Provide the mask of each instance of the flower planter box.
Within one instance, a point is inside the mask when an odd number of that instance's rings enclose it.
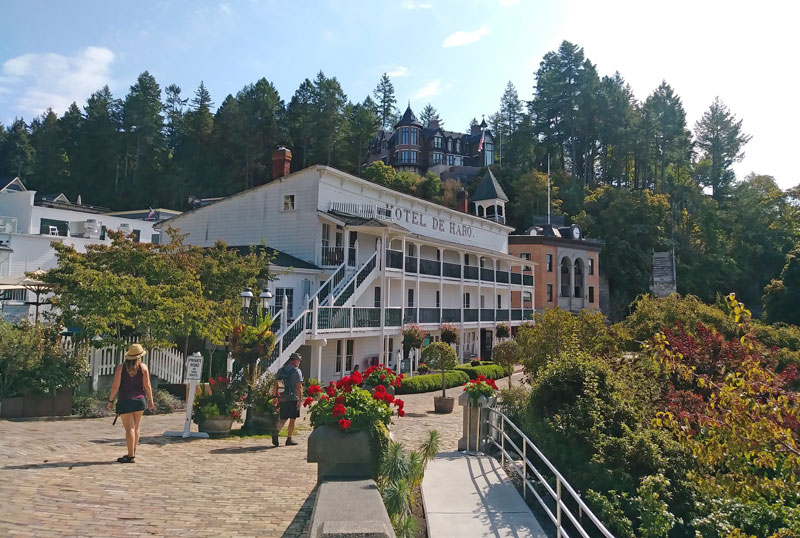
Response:
[[[435,413],[442,414],[448,414],[453,412],[454,405],[455,399],[452,397],[448,397],[434,396],[434,409]]]
[[[224,416],[211,417],[207,418],[198,424],[198,431],[208,433],[210,438],[219,438],[226,437],[230,435],[231,428],[234,420],[232,416]]]
[[[274,415],[262,414],[252,410],[247,412],[252,414],[250,425],[250,427],[254,432],[261,433],[271,433],[275,428],[277,421],[277,417],[273,416]]]
[[[372,478],[375,473],[375,459],[372,454],[372,447],[368,433],[364,432],[348,433],[329,426],[321,426],[314,429],[308,439],[307,462],[318,464],[318,482],[325,478],[337,477],[358,478]]]
[[[458,441],[458,450],[465,451],[476,452],[480,450],[479,441],[485,439],[490,432],[490,429],[487,423],[489,416],[488,408],[496,405],[496,397],[487,398],[484,396],[479,397],[476,405],[470,398],[466,392],[460,395],[458,399],[459,405],[463,407],[462,437]],[[479,433],[478,430],[479,424],[481,428]]]
[[[47,416],[68,416],[72,414],[72,390],[60,392],[54,395],[46,396],[42,396],[31,394],[27,394],[20,397],[3,399],[0,403],[0,418],[44,417]]]

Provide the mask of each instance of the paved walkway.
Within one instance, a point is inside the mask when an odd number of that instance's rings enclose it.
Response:
[[[546,538],[546,534],[517,490],[495,459],[487,456],[471,456],[456,452],[439,454],[426,470],[422,486],[422,495],[430,538]]]
[[[0,422],[0,536],[275,536],[295,538],[307,535],[316,481],[316,465],[306,463],[306,443],[310,428],[307,415],[301,416],[297,447],[272,447],[268,439],[233,438],[214,440],[164,438],[163,431],[182,429],[183,412],[143,418],[141,443],[135,465],[119,465],[114,460],[125,453],[124,434],[120,421],[112,427],[112,418],[53,421]],[[461,433],[461,409],[449,415],[433,414],[433,393],[404,396],[406,417],[394,419],[393,437],[414,449],[425,439],[429,428],[440,431],[443,451],[456,450]],[[448,389],[448,395],[458,396],[462,388]]]

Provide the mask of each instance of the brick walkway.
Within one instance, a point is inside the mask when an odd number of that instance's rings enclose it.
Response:
[[[301,446],[273,448],[268,439],[183,440],[162,437],[163,431],[182,428],[183,413],[143,418],[141,442],[135,465],[119,465],[114,460],[125,453],[123,430],[119,421],[114,427],[110,418],[56,421],[0,422],[0,536],[232,536],[261,536],[293,538],[307,535],[312,507],[317,465],[305,463],[309,423],[305,414],[300,421],[306,428],[295,435]],[[441,432],[443,451],[454,451],[462,430],[460,407],[450,415],[433,414],[433,393],[404,396],[406,417],[394,419],[393,438],[415,449],[432,428]],[[448,389],[448,395],[457,396],[462,388]]]

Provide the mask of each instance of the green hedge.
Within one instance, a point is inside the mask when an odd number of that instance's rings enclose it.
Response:
[[[509,367],[505,367],[504,370],[504,377],[508,376],[513,374],[513,368]],[[497,363],[493,362],[495,361],[481,361],[481,366],[490,365],[496,365]]]
[[[458,365],[456,369],[464,372],[468,375],[470,379],[476,379],[480,374],[490,379],[499,379],[506,376],[504,369],[500,365],[492,364],[485,364],[485,362],[479,366],[473,367],[468,364]]]
[[[396,394],[411,394],[428,392],[441,390],[441,373],[419,375],[409,378],[404,378],[401,386],[396,389]],[[469,381],[469,376],[464,371],[448,371],[445,375],[445,381],[447,388],[449,388],[463,385]]]

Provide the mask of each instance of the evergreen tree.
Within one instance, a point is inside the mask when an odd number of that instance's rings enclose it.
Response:
[[[500,120],[500,124],[504,136],[509,136],[514,133],[522,121],[524,112],[523,106],[520,100],[516,89],[511,81],[509,81],[500,102],[500,108],[498,112]]]
[[[769,285],[764,289],[763,302],[765,319],[771,323],[782,322],[800,326],[800,309],[798,305],[800,301],[800,242],[785,256],[785,263],[778,279],[773,279]]]
[[[445,123],[441,119],[437,110],[429,103],[427,103],[420,113],[419,119],[423,126],[424,127],[429,127],[432,120],[438,121],[439,127],[443,127]]]
[[[239,148],[238,160],[244,188],[249,188],[266,183],[271,177],[271,153],[286,137],[283,121],[284,113],[284,106],[274,85],[263,77],[254,84],[247,85],[236,96],[237,103],[234,128],[232,133],[234,146]]]
[[[442,203],[443,189],[441,179],[436,173],[428,172],[424,178],[419,184],[416,191],[418,196],[435,203]]]
[[[717,96],[709,108],[695,125],[696,146],[701,150],[701,158],[707,160],[710,165],[707,175],[701,179],[701,184],[712,188],[713,197],[717,198],[728,189],[735,178],[731,165],[742,160],[744,156],[743,147],[752,137],[742,132],[742,120],[738,120]]]
[[[361,162],[365,160],[367,149],[372,138],[374,137],[379,125],[379,120],[375,112],[375,103],[368,95],[363,103],[347,104],[347,118],[348,122],[347,139],[347,150],[344,154],[353,158],[352,164],[348,164],[345,169],[354,173],[359,173]]]
[[[599,136],[600,178],[602,182],[619,186],[627,186],[632,184],[632,174],[634,166],[635,145],[633,141],[636,110],[636,101],[630,87],[617,71],[613,77],[604,76],[600,83],[598,99],[598,111],[599,119],[598,124]]]
[[[293,168],[298,169],[305,168],[308,164],[309,154],[311,150],[314,133],[313,126],[312,110],[314,101],[314,87],[310,79],[305,79],[296,91],[287,108],[287,120],[290,138],[294,147]]]
[[[75,152],[70,154],[72,166],[72,175],[81,192],[91,193],[89,203],[120,209],[131,208],[130,202],[117,195],[118,191],[124,180],[124,143],[122,131],[122,103],[114,98],[108,86],[104,86],[89,97],[84,109],[85,116],[81,127]]]
[[[164,108],[166,120],[166,131],[167,143],[170,151],[174,151],[178,146],[184,115],[184,108],[189,100],[181,97],[182,88],[175,84],[171,84],[165,90],[165,98]]]
[[[215,148],[213,144],[214,120],[211,110],[213,102],[209,93],[202,80],[190,103],[190,110],[186,112],[184,119],[182,154],[180,160],[183,168],[182,189],[180,198],[181,202],[185,201],[190,193],[210,191],[217,179],[217,171],[214,166]]]
[[[332,165],[334,156],[338,157],[335,150],[337,146],[343,139],[345,123],[344,109],[347,99],[336,77],[327,78],[321,70],[314,81],[314,93],[312,115],[316,143],[313,149],[312,163]]]
[[[648,159],[648,166],[646,170],[647,186],[651,185],[658,192],[668,192],[667,177],[667,172],[670,165],[677,166],[688,161],[691,147],[690,134],[686,127],[686,115],[680,99],[669,84],[663,81],[658,88],[648,97],[643,106],[643,124],[647,134],[644,138],[647,144],[649,155],[653,157]]]
[[[383,73],[381,78],[373,93],[374,100],[376,104],[376,110],[381,123],[381,127],[385,129],[392,129],[394,124],[396,104],[397,102],[393,85],[387,73]]]
[[[61,143],[58,118],[51,108],[40,117],[34,120],[31,126],[31,144],[35,151],[37,156],[33,174],[30,183],[31,188],[47,192],[63,192],[73,198],[77,193],[69,181],[70,173],[68,156]]]
[[[7,132],[3,149],[3,153],[0,157],[0,175],[13,178],[18,177],[24,182],[28,180],[33,175],[36,157],[34,149],[30,142],[29,134],[27,126],[24,120],[20,118],[14,121]]]

